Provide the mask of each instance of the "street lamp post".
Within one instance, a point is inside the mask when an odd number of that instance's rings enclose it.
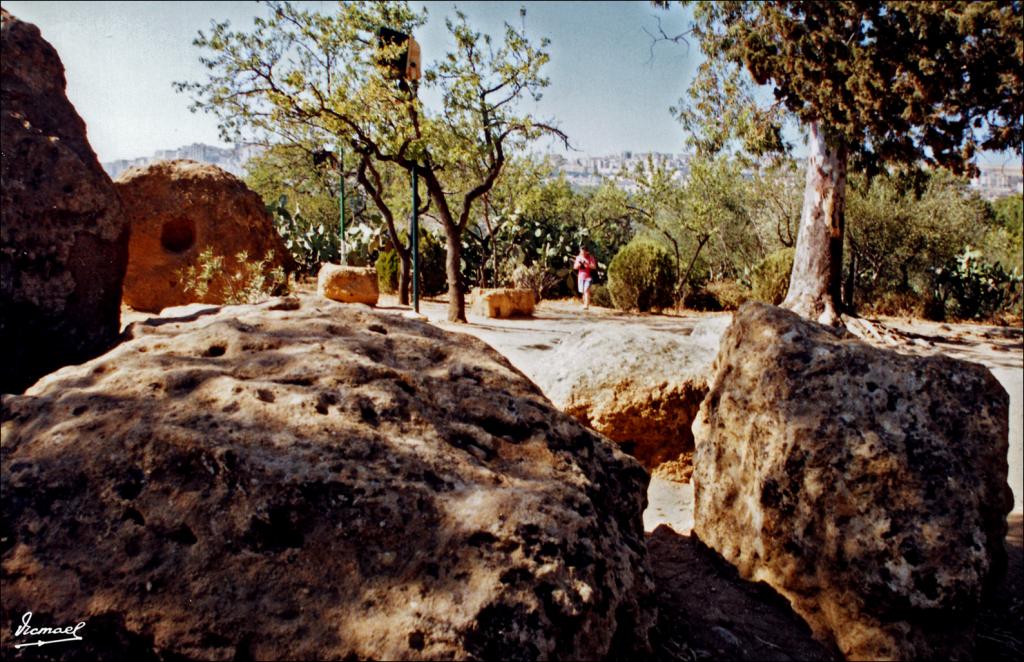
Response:
[[[339,147],[338,167],[339,175],[339,205],[340,211],[339,234],[339,264],[343,265],[347,265],[347,249],[345,233],[345,197],[344,174],[344,152],[343,148]]]
[[[416,169],[416,165],[414,164],[411,171],[412,187],[412,209],[410,234],[412,245],[412,288],[413,306],[414,312],[419,313],[419,287],[418,242],[418,212],[417,208],[418,202],[418,181]]]

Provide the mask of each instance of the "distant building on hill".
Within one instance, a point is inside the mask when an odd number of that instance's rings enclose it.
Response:
[[[980,196],[987,200],[993,200],[1017,193],[1024,193],[1024,169],[1020,163],[1010,165],[979,165],[980,172],[978,177],[972,179],[970,183],[972,189],[977,190]]]
[[[130,167],[148,165],[156,161],[165,160],[186,159],[215,165],[239,177],[245,175],[245,162],[264,151],[261,146],[245,144],[237,145],[231,148],[223,148],[200,143],[194,143],[177,149],[159,150],[149,157],[117,160],[100,164],[111,178],[115,178]]]

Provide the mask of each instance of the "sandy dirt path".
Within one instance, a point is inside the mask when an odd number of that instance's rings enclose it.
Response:
[[[532,319],[489,319],[467,312],[468,324],[453,324],[446,321],[447,303],[423,301],[420,311],[426,319],[443,328],[476,336],[493,347],[533,381],[546,368],[550,351],[569,334],[600,324],[642,324],[654,329],[679,331],[688,334],[703,318],[728,316],[729,313],[689,313],[684,316],[644,314],[626,314],[596,307],[584,312],[577,303],[566,301],[542,302]],[[899,347],[900,351],[924,355],[940,353],[960,359],[981,363],[991,370],[1010,395],[1009,468],[1008,480],[1014,495],[1014,512],[1024,512],[1024,340],[1020,329],[966,324],[943,324],[923,321],[886,318],[881,322],[903,333],[906,341]],[[649,494],[649,509],[645,516],[645,525],[650,532],[661,523],[668,524],[680,533],[688,533],[692,523],[692,488],[653,477]],[[384,310],[404,311],[393,298],[384,297],[381,303]]]

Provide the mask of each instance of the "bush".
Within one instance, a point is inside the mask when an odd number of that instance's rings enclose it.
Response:
[[[381,293],[390,294],[397,294],[399,283],[400,261],[396,251],[392,250],[380,251],[375,264],[378,282],[378,287]]]
[[[754,270],[751,276],[752,299],[778,306],[784,299],[788,290],[795,252],[793,248],[783,248],[768,255]]]
[[[515,266],[512,272],[512,285],[518,289],[528,289],[533,291],[537,301],[550,297],[553,292],[557,290],[562,278],[563,273],[550,269],[539,262],[535,262],[528,266],[521,263]]]
[[[260,261],[251,261],[245,251],[239,252],[235,257],[236,264],[233,269],[226,268],[224,256],[214,254],[212,247],[207,247],[200,254],[196,265],[189,266],[179,272],[185,293],[193,293],[199,301],[205,298],[212,288],[220,293],[216,300],[224,304],[247,304],[258,303],[271,297],[288,293],[288,279],[281,267],[271,267],[275,253],[271,250]]]
[[[275,228],[281,237],[285,246],[301,271],[308,274],[315,274],[323,263],[339,260],[340,255],[340,243],[336,228],[328,228],[322,223],[315,224],[307,219],[297,210],[293,213],[288,211],[288,197],[283,195],[279,199],[266,206],[267,211],[271,214]]]
[[[446,249],[440,240],[429,232],[421,232],[419,256],[420,295],[426,297],[443,293],[447,289],[446,266]],[[395,250],[380,251],[375,264],[380,292],[394,294],[398,292],[401,263]],[[408,241],[407,236],[404,232],[400,237],[401,241]]]
[[[981,252],[968,247],[946,266],[935,270],[936,277],[933,298],[946,303],[956,317],[963,319],[987,319],[1008,311],[1019,315],[1022,298],[1022,276],[1015,272],[1007,273],[999,263],[991,264],[981,259]]]
[[[606,308],[613,308],[613,303],[609,289],[603,285],[592,285],[590,289],[590,303],[595,306]]]
[[[921,317],[934,319],[936,315],[934,308],[928,311],[925,299],[914,291],[894,290],[884,292],[863,306],[864,312],[875,315],[892,316]]]
[[[702,311],[728,311],[737,310],[740,306],[751,298],[751,290],[739,282],[727,279],[723,280],[708,282],[705,286],[688,292],[684,304],[687,308]]]
[[[634,239],[621,249],[613,259],[608,270],[608,288],[615,307],[624,310],[637,310],[642,312],[655,308],[667,308],[673,304],[673,296],[676,280],[673,258],[670,252],[662,246],[649,240],[641,239]]]

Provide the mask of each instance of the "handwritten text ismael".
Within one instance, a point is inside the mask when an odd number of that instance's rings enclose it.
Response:
[[[22,618],[22,624],[15,630],[15,637],[47,637],[49,638],[24,643],[16,644],[15,649],[30,646],[40,646],[57,643],[82,640],[78,633],[87,623],[79,621],[78,625],[62,627],[32,627],[30,623],[32,616],[32,612],[26,612]]]

